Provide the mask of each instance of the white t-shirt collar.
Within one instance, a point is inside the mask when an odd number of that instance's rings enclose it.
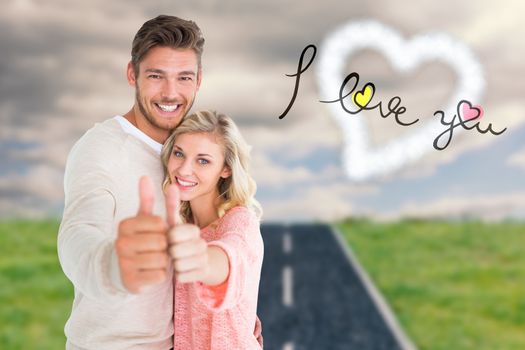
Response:
[[[163,145],[154,140],[132,124],[125,117],[118,115],[113,117],[118,121],[122,128],[126,133],[131,135],[139,139],[151,147],[155,151],[160,155]]]

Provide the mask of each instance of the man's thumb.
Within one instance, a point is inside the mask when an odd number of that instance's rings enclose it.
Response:
[[[153,213],[154,201],[154,191],[153,184],[151,180],[148,176],[142,176],[139,181],[139,208],[138,215],[150,215]]]

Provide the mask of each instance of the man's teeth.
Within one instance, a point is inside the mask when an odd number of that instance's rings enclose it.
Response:
[[[180,185],[185,186],[194,186],[198,183],[191,182],[187,182],[182,180],[178,178],[177,177],[177,181]]]
[[[178,104],[174,105],[166,105],[158,104],[156,105],[160,107],[159,108],[166,112],[172,112],[177,109],[179,105]]]

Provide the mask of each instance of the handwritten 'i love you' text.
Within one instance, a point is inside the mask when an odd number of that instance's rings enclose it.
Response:
[[[374,105],[371,103],[376,90],[375,85],[371,82],[367,82],[361,90],[356,90],[358,86],[360,75],[356,72],[352,72],[344,78],[339,91],[339,95],[337,99],[326,101],[318,101],[322,103],[340,103],[343,110],[348,114],[355,115],[364,110],[371,110],[378,109],[382,118],[386,118],[393,115],[397,124],[404,126],[410,126],[419,122],[420,118],[410,121],[402,120],[401,117],[407,110],[402,104],[402,99],[398,96],[394,96],[384,106],[381,100]],[[434,139],[433,146],[436,150],[443,150],[448,147],[452,139],[455,128],[460,126],[466,130],[471,130],[475,129],[481,134],[490,133],[494,135],[499,135],[506,131],[507,128],[497,131],[493,130],[490,122],[485,129],[481,129],[479,120],[483,115],[483,110],[481,106],[475,106],[467,100],[460,100],[457,105],[456,113],[450,121],[447,121],[443,111],[439,110],[434,113],[434,117],[439,117],[442,125],[448,127]],[[293,105],[297,96],[301,76],[310,66],[314,60],[317,50],[316,45],[310,44],[304,48],[299,59],[297,71],[295,74],[285,74],[289,77],[296,77],[295,81],[295,85],[292,97],[287,107],[278,119],[282,119],[286,116]],[[312,54],[307,64],[303,66],[304,57],[310,49],[313,50]],[[351,106],[346,106],[345,101],[350,96],[352,102]]]

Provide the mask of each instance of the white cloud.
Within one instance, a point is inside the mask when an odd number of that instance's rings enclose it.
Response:
[[[56,213],[52,213],[47,210],[48,206],[37,205],[29,203],[25,203],[20,200],[14,200],[7,198],[0,198],[0,218],[13,218],[11,217],[19,218],[42,219],[48,218],[51,214],[52,217]]]
[[[476,4],[476,16],[473,16],[468,20],[460,22],[462,26],[462,36],[468,41],[477,44],[489,44],[494,41],[500,41],[500,38],[505,37],[512,33],[513,36],[521,36],[525,34],[525,30],[521,24],[522,20],[522,15],[525,10],[524,2],[517,0],[511,1],[507,0],[504,7],[501,3],[490,1],[481,1]]]
[[[28,196],[37,200],[44,200],[55,204],[63,201],[63,170],[45,165],[37,165],[29,168],[28,172],[23,174],[15,173],[8,173],[6,176],[0,177],[0,192],[5,193],[11,192],[23,196]]]
[[[259,186],[267,186],[281,189],[292,185],[309,184],[329,183],[344,176],[340,168],[333,166],[329,166],[317,172],[302,166],[291,167],[281,166],[273,162],[262,154],[254,159],[252,168],[255,180]]]
[[[444,197],[428,202],[410,202],[405,204],[398,210],[387,213],[375,214],[378,219],[389,220],[398,219],[403,217],[420,218],[441,218],[450,219],[473,218],[480,218],[489,221],[499,220],[507,218],[525,218],[525,192],[507,194],[487,195]]]
[[[507,164],[513,166],[519,167],[525,170],[525,148],[522,149],[512,154],[507,160]]]
[[[284,75],[296,71],[300,50],[309,43],[319,44],[324,36],[340,24],[358,17],[376,17],[402,31],[406,38],[433,29],[453,32],[474,49],[487,69],[488,90],[485,118],[498,126],[513,128],[524,122],[525,109],[517,94],[520,74],[523,70],[519,54],[523,52],[523,41],[519,35],[524,29],[515,27],[519,11],[486,21],[495,5],[470,1],[453,8],[428,0],[418,3],[418,11],[406,12],[404,6],[383,1],[375,6],[351,0],[348,6],[359,5],[354,11],[333,11],[341,8],[337,1],[293,5],[276,20],[275,13],[282,8],[282,2],[271,1],[257,6],[216,2],[194,1],[178,1],[176,15],[194,19],[203,29],[206,39],[203,86],[196,104],[226,111],[238,122],[247,141],[254,146],[254,174],[260,185],[278,191],[303,186],[288,198],[270,198],[265,207],[268,217],[331,218],[361,212],[352,200],[356,196],[376,196],[381,189],[369,186],[359,187],[343,182],[339,164],[315,171],[298,162],[320,148],[338,152],[341,144],[341,132],[331,117],[325,105],[318,102],[317,86],[313,72],[317,60],[303,76],[295,104],[285,120],[276,119],[290,101],[295,79]],[[38,144],[35,148],[9,151],[7,156],[29,167],[28,174],[14,173],[0,177],[0,190],[11,197],[0,199],[1,214],[18,213],[33,215],[44,212],[62,202],[62,169],[68,152],[75,141],[96,122],[127,111],[133,102],[133,90],[127,86],[124,73],[133,36],[142,23],[158,13],[173,13],[173,4],[166,2],[154,8],[144,3],[96,1],[72,3],[66,0],[38,1],[7,0],[0,13],[3,32],[1,46],[4,58],[0,65],[7,68],[0,103],[0,137],[3,143]],[[495,144],[499,140],[511,136],[510,132],[500,136],[478,135],[468,136],[466,132],[451,143],[447,150],[439,152],[395,176],[430,177],[440,165],[455,161],[461,154]],[[391,124],[385,121],[379,130],[392,137]],[[523,166],[523,156],[514,155],[509,164]],[[497,42],[482,38],[482,34],[497,37]],[[271,155],[278,153],[279,163],[271,159]],[[503,58],[499,48],[508,48]],[[480,11],[458,11],[474,8]]]
[[[35,166],[43,166],[53,168],[58,171],[62,172],[64,171],[67,155],[71,145],[65,142],[57,142],[53,143],[43,143],[38,146],[26,149],[16,149],[9,152],[8,157],[19,162],[23,161],[29,163],[36,170]]]
[[[142,23],[144,19],[139,7],[127,6],[123,9],[116,3],[99,0],[72,4],[71,2],[62,0],[47,1],[43,3],[29,0],[12,0],[3,6],[0,17],[4,23],[9,23],[15,29],[22,32],[37,27],[53,25],[63,27],[65,31],[69,31],[77,34],[82,33],[91,33],[100,38],[106,38],[110,36],[119,36],[129,40],[129,35],[137,30],[136,25]],[[111,16],[114,12],[118,12],[118,16]],[[109,28],[108,23],[112,23]],[[55,38],[47,38],[52,40]]]
[[[494,130],[508,129],[502,134],[497,136],[489,134],[481,134],[475,130],[466,131],[462,134],[458,136],[453,136],[451,143],[445,150],[433,152],[413,166],[408,167],[399,172],[400,177],[406,179],[414,179],[433,176],[441,165],[453,163],[462,154],[487,148],[501,140],[511,136],[511,131],[525,122],[525,107],[522,103],[516,102],[510,102],[504,105],[487,106],[485,110],[486,116],[481,120],[480,127],[485,129],[491,122]],[[433,140],[428,141],[433,143]]]
[[[333,183],[324,185],[315,185],[305,186],[297,191],[296,195],[284,198],[273,199],[268,201],[262,201],[264,213],[264,220],[271,221],[277,220],[286,222],[297,221],[317,221],[315,220],[330,221],[339,219],[354,215],[361,215],[365,209],[355,207],[352,201],[352,198],[365,195],[378,195],[379,189],[372,186],[358,186],[345,183]]]
[[[331,118],[323,110],[322,105],[317,108],[308,112],[295,114],[286,116],[290,121],[278,120],[270,125],[245,126],[240,128],[244,137],[253,147],[254,151],[269,153],[279,152],[282,159],[289,160],[295,160],[304,158],[318,149],[331,150],[338,152],[341,142],[341,133]],[[277,119],[276,114],[273,118]]]
[[[280,71],[276,66],[268,65],[255,70],[252,64],[239,64],[235,65],[225,64],[221,66],[215,62],[204,67],[202,87],[199,92],[196,104],[203,107],[216,109],[231,115],[261,123],[268,124],[277,121],[277,117],[287,105],[293,87],[292,83],[283,78],[284,70],[281,77]]]
[[[260,186],[285,187],[291,184],[305,182],[314,180],[315,176],[311,171],[303,166],[293,167],[295,168],[280,166],[270,160],[265,153],[260,152],[253,155],[251,168],[253,175],[259,187]]]

